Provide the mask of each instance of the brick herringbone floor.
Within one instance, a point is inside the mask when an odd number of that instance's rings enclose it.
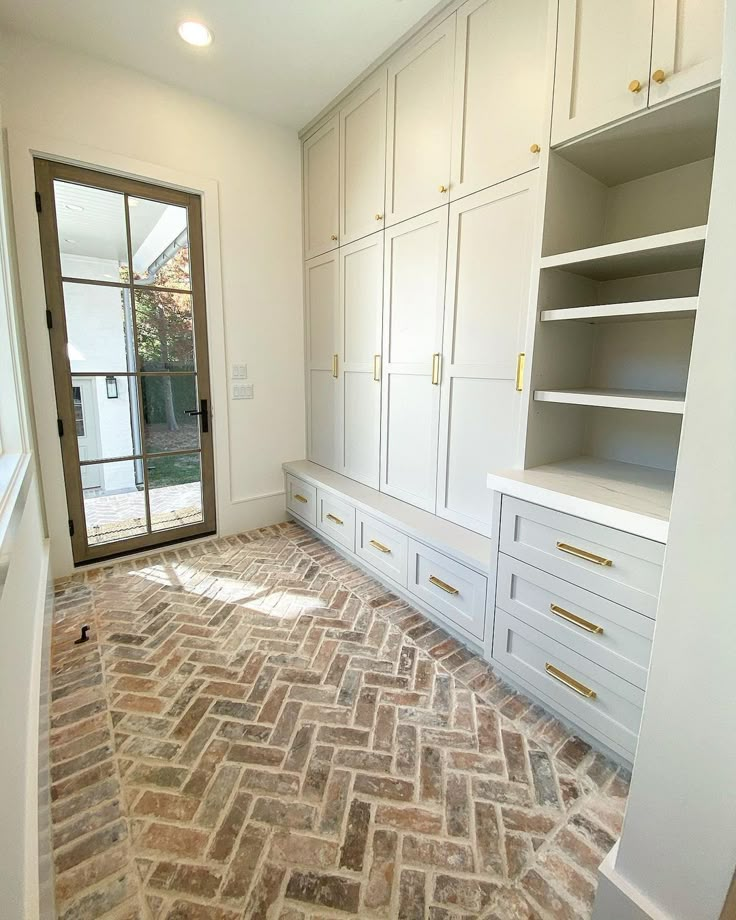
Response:
[[[52,666],[52,799],[58,916],[64,920],[214,920],[360,917],[409,920],[517,920],[590,917],[597,865],[619,832],[629,776],[503,683],[479,659],[297,525],[289,524],[80,574],[58,585]],[[92,625],[92,642],[72,645],[83,623]]]

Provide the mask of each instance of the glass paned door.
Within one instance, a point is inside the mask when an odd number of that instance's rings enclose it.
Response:
[[[39,218],[57,404],[73,552],[76,564],[215,532],[215,506],[200,200],[196,195],[38,158],[34,163],[41,208]]]

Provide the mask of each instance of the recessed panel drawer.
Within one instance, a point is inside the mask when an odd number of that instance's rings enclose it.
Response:
[[[502,609],[594,662],[640,687],[645,689],[655,621],[643,615],[503,554],[499,554],[496,604]]]
[[[357,556],[398,584],[405,587],[407,583],[407,563],[408,539],[406,535],[383,523],[358,511],[356,522],[356,544],[355,551]]]
[[[655,617],[660,585],[664,548],[662,544],[534,504],[504,496],[502,504],[500,547],[502,552],[651,617]]]
[[[644,697],[644,691],[568,648],[497,607],[495,617],[493,644],[493,657],[532,689],[547,697],[552,703],[570,714],[570,718],[604,741],[611,740],[631,754],[635,751]]]
[[[312,526],[316,525],[316,501],[317,491],[315,487],[286,473],[286,506],[288,510]]]
[[[318,488],[317,493],[317,528],[353,552],[355,547],[355,510],[353,506],[331,494]]]
[[[453,559],[422,544],[409,539],[408,590],[420,600],[434,608],[447,620],[476,639],[482,639],[484,634],[487,578]]]

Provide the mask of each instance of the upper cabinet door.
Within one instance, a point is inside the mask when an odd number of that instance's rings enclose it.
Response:
[[[340,111],[340,241],[343,245],[382,229],[384,225],[385,169],[386,153],[386,98],[387,70],[382,70],[353,93]]]
[[[654,0],[560,0],[552,129],[552,145],[557,144],[637,112],[647,107]]]
[[[389,64],[386,200],[386,223],[391,224],[413,217],[447,202],[450,182],[452,94],[455,46],[455,16],[454,14],[422,39],[393,58]]]
[[[716,82],[720,79],[724,0],[655,0],[649,99],[649,104],[653,105]]]
[[[453,120],[451,197],[455,199],[520,174],[538,166],[541,147],[547,144],[549,132],[545,122],[548,71],[547,64],[549,0],[468,0],[457,12],[457,41]]]
[[[334,115],[329,121],[303,142],[304,242],[304,255],[307,260],[337,247],[339,243],[338,230],[339,156],[339,133],[338,116]]]
[[[491,493],[485,484],[488,472],[517,466],[521,456],[519,431],[522,394],[515,389],[518,353],[523,352],[529,300],[537,172],[532,172],[457,201],[450,205],[448,257],[444,328],[444,353],[438,463],[437,514],[474,531],[490,535],[491,519]]]
[[[338,371],[339,375],[338,415],[341,421],[339,432],[339,462],[338,471],[351,478],[377,489],[379,484],[381,383],[380,376],[382,306],[383,290],[383,234],[377,234],[340,248],[340,266]]]
[[[331,252],[307,262],[305,268],[306,346],[308,456],[311,461],[338,472],[338,383],[334,359],[337,351],[338,317],[338,283],[339,275],[338,252]]]

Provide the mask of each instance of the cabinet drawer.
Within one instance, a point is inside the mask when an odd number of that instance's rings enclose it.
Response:
[[[398,584],[405,587],[407,583],[407,563],[408,539],[405,535],[391,527],[378,521],[367,515],[357,512],[355,554]]]
[[[328,492],[317,489],[317,526],[319,530],[327,534],[333,539],[353,552],[355,545],[355,510],[352,506]]]
[[[594,662],[641,688],[645,688],[654,626],[653,620],[513,558],[499,553],[496,604],[505,611]]]
[[[532,689],[544,695],[555,705],[568,712],[573,721],[578,721],[593,734],[605,741],[609,739],[631,754],[635,749],[645,692],[497,607],[495,617],[493,644],[493,657]]]
[[[487,577],[452,559],[422,544],[409,539],[408,590],[423,602],[437,610],[450,622],[475,638],[482,639],[484,634]]]
[[[502,552],[651,617],[655,617],[660,585],[664,548],[662,544],[517,499],[503,496],[499,547]]]
[[[316,488],[299,479],[287,474],[286,479],[286,508],[309,524],[316,525]]]

